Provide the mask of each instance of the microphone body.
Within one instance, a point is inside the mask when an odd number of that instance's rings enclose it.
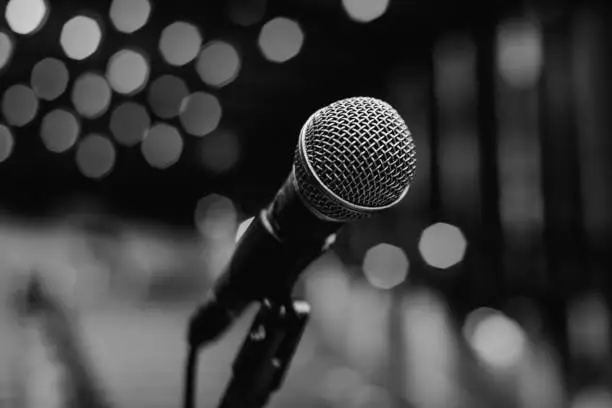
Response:
[[[416,158],[411,134],[399,114],[388,103],[372,98],[359,97],[340,100],[314,113],[302,127],[291,173],[273,200],[253,221],[239,242],[231,260],[215,285],[209,299],[193,316],[190,327],[189,340],[193,346],[216,339],[251,302],[266,299],[281,301],[290,299],[291,290],[301,271],[326,250],[330,242],[329,238],[346,222],[367,217],[376,212],[392,207],[401,201],[407,192],[414,177]]]
[[[227,328],[246,308],[251,303],[265,298],[286,301],[301,271],[322,254],[327,248],[328,238],[334,234],[344,223],[320,219],[310,210],[296,190],[292,173],[269,206],[261,211],[242,236],[231,259],[215,285],[209,299],[193,318],[203,322],[202,327],[191,336],[196,343],[211,341],[224,332]]]

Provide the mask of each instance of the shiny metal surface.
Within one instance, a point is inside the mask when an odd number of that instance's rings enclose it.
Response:
[[[322,218],[339,221],[345,221],[365,217],[374,212],[388,208],[398,203],[405,195],[414,179],[416,166],[416,151],[410,131],[397,111],[386,102],[371,97],[355,97],[337,101],[315,112],[304,125],[301,133],[294,164],[294,175],[297,188],[308,205]]]

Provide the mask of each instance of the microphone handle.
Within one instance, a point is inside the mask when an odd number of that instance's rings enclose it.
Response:
[[[306,205],[296,189],[293,171],[269,206],[260,212],[243,235],[229,263],[214,286],[211,298],[197,310],[191,320],[188,337],[191,345],[196,347],[213,340],[223,333],[251,302],[266,298],[272,300],[285,300],[289,298],[294,284],[302,270],[325,251],[330,244],[329,237],[341,227],[344,223],[321,220]]]

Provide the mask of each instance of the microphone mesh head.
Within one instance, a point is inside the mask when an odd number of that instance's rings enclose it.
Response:
[[[294,164],[295,181],[299,192],[311,209],[323,218],[338,221],[346,221],[367,216],[373,212],[393,206],[403,198],[414,178],[416,165],[416,153],[411,133],[397,111],[384,101],[368,97],[355,97],[338,101],[314,113],[308,120],[302,130]]]

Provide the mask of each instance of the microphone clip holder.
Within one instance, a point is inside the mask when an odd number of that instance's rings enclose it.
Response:
[[[307,302],[300,300],[275,301],[270,299],[264,299],[232,367],[232,378],[227,388],[219,408],[257,408],[265,406],[271,395],[280,388],[303,333],[310,314],[310,307]]]
[[[266,298],[260,302],[260,308],[232,365],[232,376],[218,407],[223,408],[259,408],[265,406],[273,393],[280,388],[296,351],[310,316],[310,306],[306,301],[288,298],[283,300]],[[188,385],[189,393],[195,394],[194,385]],[[192,408],[194,397],[190,397],[190,403],[186,407]],[[190,375],[188,381],[193,383],[196,375]],[[196,370],[192,364],[191,371]],[[196,349],[191,352],[196,353]]]

